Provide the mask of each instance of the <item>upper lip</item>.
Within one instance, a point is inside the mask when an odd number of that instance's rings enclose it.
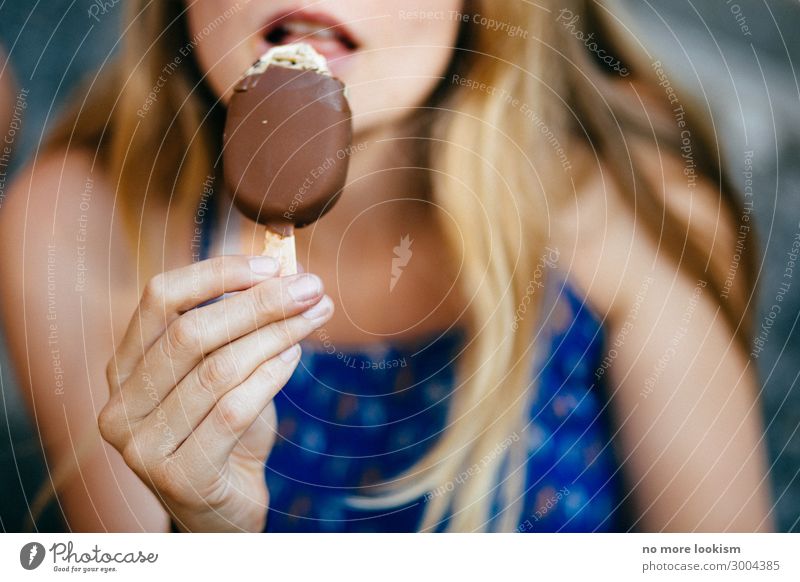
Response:
[[[280,29],[285,23],[292,22],[305,22],[320,25],[322,30],[334,32],[339,41],[352,50],[355,50],[360,44],[355,36],[347,26],[332,16],[327,13],[306,11],[301,9],[287,11],[276,14],[269,18],[266,25],[262,29],[262,34],[267,40],[269,36]]]

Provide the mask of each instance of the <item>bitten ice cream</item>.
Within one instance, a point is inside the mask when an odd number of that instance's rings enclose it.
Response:
[[[293,230],[316,221],[333,207],[345,184],[352,139],[351,113],[343,83],[331,75],[324,57],[307,44],[297,43],[272,48],[250,67],[236,87],[228,107],[223,144],[224,181],[236,205],[247,217],[266,226],[267,234],[265,254],[277,256],[282,262],[282,275],[296,272]]]

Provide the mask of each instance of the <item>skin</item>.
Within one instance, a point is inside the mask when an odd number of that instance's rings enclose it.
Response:
[[[17,181],[0,218],[0,240],[9,260],[0,262],[2,308],[14,360],[51,461],[64,462],[74,457],[78,436],[86,432],[92,448],[78,478],[67,483],[61,498],[72,529],[83,531],[167,531],[170,513],[183,529],[194,531],[258,531],[263,527],[268,499],[262,468],[270,449],[275,421],[272,400],[297,366],[297,355],[285,362],[277,356],[302,339],[313,343],[321,325],[339,350],[387,336],[394,341],[410,341],[453,324],[465,301],[450,290],[457,276],[439,253],[441,242],[413,172],[382,172],[412,154],[391,140],[356,153],[352,159],[353,186],[324,220],[298,233],[298,254],[318,292],[299,303],[289,296],[290,284],[304,277],[283,278],[253,272],[250,259],[260,251],[261,229],[243,222],[238,256],[191,265],[190,248],[162,242],[174,232],[190,232],[190,218],[154,214],[141,235],[165,251],[162,273],[143,287],[132,268],[137,259],[113,206],[114,188],[85,151],[36,159]],[[560,264],[603,321],[608,339],[621,333],[644,278],[654,278],[635,322],[610,369],[611,412],[620,430],[617,442],[641,530],[753,531],[771,528],[762,435],[753,371],[733,343],[708,294],[701,294],[679,348],[647,398],[640,393],[686,311],[695,286],[666,259],[642,232],[617,192],[590,173],[576,204],[556,214],[553,243],[561,250]],[[419,21],[376,18],[363,25],[353,21],[366,15],[396,14],[396,2],[368,0],[314,4],[352,26],[364,50],[337,72],[350,86],[358,140],[403,137],[402,113],[378,113],[382,107],[411,108],[423,102],[433,84],[377,80],[393,67],[426,80],[442,74],[455,34],[455,22],[437,19],[419,30]],[[257,28],[265,14],[293,6],[292,2],[253,2],[198,46],[197,58],[221,98],[259,52]],[[675,163],[645,147],[636,149],[672,204],[690,212],[692,226],[712,230],[730,242],[734,230],[719,217],[713,191],[702,183],[690,194]],[[386,260],[406,233],[414,239],[414,256],[390,296]],[[83,292],[75,291],[76,228],[88,218],[87,283]],[[191,5],[188,22],[195,30],[229,4],[210,0]],[[54,378],[51,342],[55,322],[64,380],[62,391]],[[427,59],[412,59],[402,46],[421,42],[425,38]],[[89,210],[78,204],[88,176],[93,178]],[[426,10],[456,10],[460,2],[424,2]],[[189,312],[205,300],[231,290],[243,292]],[[56,258],[48,271],[49,245],[55,245]],[[422,2],[403,2],[406,10],[424,7]],[[48,287],[57,289],[54,308]],[[316,307],[318,318],[303,317]]]
[[[197,60],[203,70],[208,72],[208,81],[214,92],[226,101],[242,74],[269,46],[265,44],[261,31],[282,14],[303,10],[332,16],[350,32],[362,50],[346,58],[336,57],[329,59],[329,65],[334,75],[342,79],[348,85],[348,99],[354,112],[354,129],[357,133],[372,130],[385,131],[386,127],[403,118],[409,110],[421,104],[438,82],[450,58],[450,51],[455,41],[458,30],[457,20],[448,18],[408,18],[405,14],[417,12],[442,12],[446,14],[460,9],[462,0],[405,0],[400,4],[386,0],[366,0],[298,2],[294,0],[271,0],[267,2],[252,2],[242,10],[229,12],[224,24],[199,43],[196,52]],[[228,0],[202,0],[192,3],[187,15],[190,29],[198,32],[224,14],[235,3]]]

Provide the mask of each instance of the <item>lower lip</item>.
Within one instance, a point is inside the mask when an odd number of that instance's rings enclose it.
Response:
[[[326,58],[329,67],[334,75],[338,77],[348,68],[356,51],[349,49],[340,42],[334,39],[322,39],[311,36],[300,36],[292,35],[285,38],[281,45],[299,42],[303,42],[307,43]],[[261,38],[258,45],[259,54],[262,54],[276,45],[270,43],[265,39]]]

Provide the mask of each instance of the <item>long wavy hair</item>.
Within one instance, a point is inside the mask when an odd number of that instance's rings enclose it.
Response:
[[[579,194],[580,168],[571,166],[572,153],[582,150],[635,211],[636,220],[682,273],[707,282],[707,295],[716,298],[727,325],[742,347],[749,345],[749,307],[753,291],[752,243],[741,249],[735,294],[724,288],[735,248],[709,250],[708,240],[665,203],[663,193],[630,152],[630,137],[645,139],[665,155],[680,158],[686,128],[691,128],[692,169],[715,187],[723,219],[735,225],[743,209],[722,172],[719,149],[701,108],[691,107],[689,95],[678,92],[686,111],[684,130],[677,127],[664,85],[618,2],[594,0],[507,0],[465,0],[464,14],[480,15],[463,22],[447,76],[415,115],[425,129],[422,151],[430,177],[430,194],[451,258],[462,266],[458,285],[468,300],[469,340],[457,364],[457,382],[450,401],[447,425],[425,456],[406,472],[351,500],[354,505],[387,507],[426,496],[422,530],[478,531],[515,529],[522,512],[525,413],[536,389],[534,350],[542,308],[541,294],[531,293],[531,283],[549,240],[548,213]],[[208,176],[215,175],[224,112],[207,87],[195,63],[185,63],[160,82],[160,72],[189,41],[183,2],[135,0],[128,3],[123,46],[114,67],[106,67],[62,120],[49,146],[92,148],[116,185],[118,198],[133,235],[156,203],[178,213],[194,213]],[[136,114],[157,83],[161,92],[144,119]],[[491,91],[461,86],[455,78],[484,83]],[[498,499],[503,509],[498,520],[490,515]],[[158,250],[141,246],[142,259]],[[637,97],[647,94],[647,109]],[[489,21],[509,26],[486,26]]]

